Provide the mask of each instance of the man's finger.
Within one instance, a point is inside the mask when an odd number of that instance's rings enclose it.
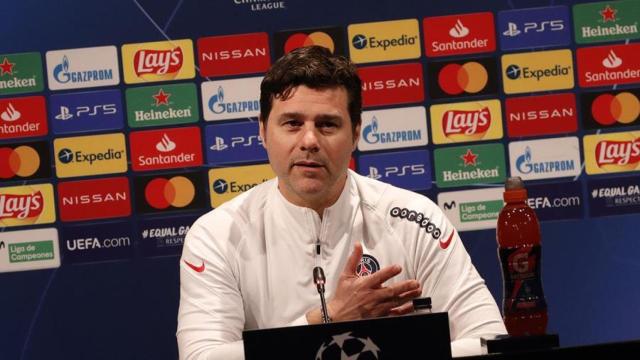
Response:
[[[414,310],[412,302],[408,302],[400,306],[394,308],[389,311],[390,315],[403,315],[408,314],[413,312]]]
[[[365,277],[365,280],[368,287],[372,288],[376,288],[391,278],[399,274],[403,269],[398,265],[392,265],[383,268],[369,276]]]
[[[422,290],[420,288],[420,284],[418,281],[414,280],[405,280],[389,286],[394,292],[395,297],[396,296],[418,289]]]
[[[343,274],[347,275],[352,276],[356,273],[357,267],[362,257],[363,252],[362,245],[357,241],[354,245],[353,251],[348,259],[344,269]]]

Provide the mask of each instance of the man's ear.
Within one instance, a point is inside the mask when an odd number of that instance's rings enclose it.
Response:
[[[259,135],[262,140],[263,147],[267,148],[266,147],[266,120],[265,120],[261,117],[259,117]]]
[[[356,150],[357,146],[360,136],[361,123],[360,123],[355,127],[353,135],[353,141],[352,152]]]

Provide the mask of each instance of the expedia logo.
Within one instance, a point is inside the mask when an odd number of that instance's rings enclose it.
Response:
[[[87,163],[91,165],[95,162],[114,159],[118,160],[123,159],[124,155],[124,150],[117,151],[111,148],[104,152],[96,153],[85,153],[81,151],[73,151],[67,148],[64,148],[58,152],[58,158],[61,163],[66,164],[75,162],[80,163]]]
[[[56,155],[55,159],[57,176],[61,178],[68,177],[101,174],[119,173],[126,172],[127,168],[127,160],[124,136],[123,134],[106,134],[100,135],[64,138],[59,138],[54,140],[54,150]]]
[[[350,42],[349,46],[351,58],[355,63],[363,63],[381,61],[408,59],[419,58],[421,51],[419,37],[418,22],[414,19],[407,20],[387,21],[381,22],[349,25],[348,30]]]
[[[505,93],[509,94],[529,92],[572,88],[574,84],[573,71],[573,62],[571,50],[559,50],[503,55],[502,60],[503,84]]]
[[[214,180],[212,188],[216,194],[223,194],[228,192],[233,193],[241,193],[247,191],[261,183],[265,182],[269,180],[265,178],[257,182],[251,183],[240,183],[236,181],[232,181],[228,182],[224,179],[218,179]]]
[[[215,193],[219,194],[223,194],[227,192],[229,188],[229,186],[226,180],[222,179],[215,179],[213,183],[212,189],[213,189]]]
[[[209,185],[211,200],[211,207],[216,208],[240,194],[247,191],[260,184],[267,181],[275,176],[272,169],[269,164],[254,165],[222,168],[217,168],[209,170]]]
[[[381,39],[374,36],[370,37],[365,37],[367,36],[360,34],[356,34],[352,39],[352,44],[356,49],[360,50],[368,48],[373,48],[371,49],[379,48],[385,51],[390,48],[399,47],[409,45],[415,45],[418,40],[418,36],[408,36],[405,34],[401,35],[400,37],[388,39]]]
[[[507,65],[506,76],[513,80],[521,78],[526,79],[535,78],[536,81],[540,81],[543,79],[548,77],[565,76],[569,75],[571,70],[571,66],[563,67],[559,65],[555,65],[553,68],[539,69],[532,69],[528,67],[524,67],[522,68],[517,65],[513,64],[508,66]]]

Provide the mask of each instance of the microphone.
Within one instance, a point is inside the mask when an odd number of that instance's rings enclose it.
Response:
[[[329,323],[330,321],[328,314],[324,293],[325,291],[325,284],[326,280],[323,269],[319,266],[313,267],[313,279],[318,291],[320,295],[321,303],[321,308],[323,323]]]

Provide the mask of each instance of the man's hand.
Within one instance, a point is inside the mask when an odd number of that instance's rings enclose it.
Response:
[[[400,266],[396,265],[387,266],[369,276],[359,277],[355,273],[363,252],[361,243],[357,243],[354,247],[354,251],[350,256],[340,277],[338,285],[334,296],[327,305],[329,314],[333,321],[339,321],[360,319],[390,315],[400,315],[413,311],[411,300],[421,295],[422,290],[420,284],[415,280],[406,280],[387,287],[382,285],[389,279],[399,274],[402,270]],[[321,323],[320,310],[316,309],[307,313],[307,319],[309,323]]]

